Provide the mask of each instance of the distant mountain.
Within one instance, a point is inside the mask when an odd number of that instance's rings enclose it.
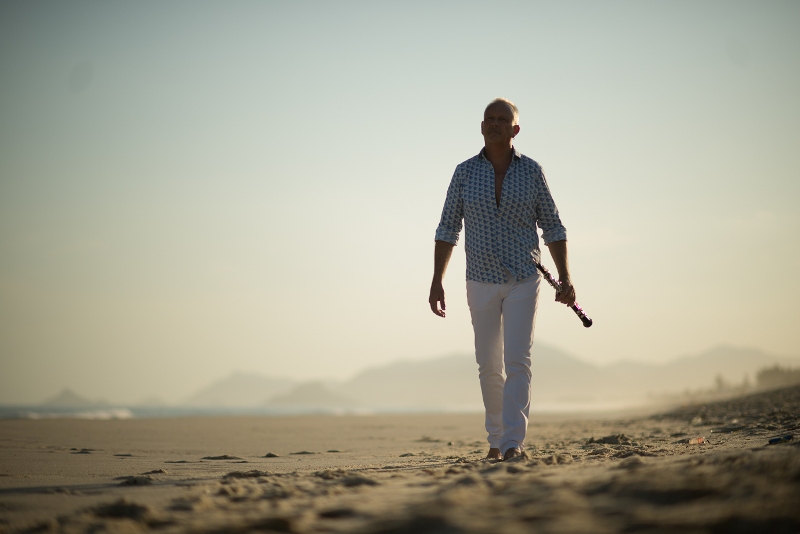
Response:
[[[601,374],[606,384],[624,384],[627,390],[637,395],[667,393],[676,393],[687,389],[694,390],[712,387],[719,376],[728,384],[744,382],[745,377],[754,385],[756,373],[763,368],[774,365],[798,363],[800,360],[775,356],[756,349],[731,347],[722,345],[699,354],[687,356],[662,364],[648,364],[624,362],[601,368]],[[608,387],[598,388],[598,392],[610,393]]]
[[[192,407],[237,408],[253,407],[262,405],[266,399],[285,393],[295,387],[296,382],[290,379],[270,377],[252,373],[243,373],[239,372],[230,375],[203,388],[183,401],[181,405]]]
[[[697,355],[684,357],[665,364],[648,364],[625,362],[602,367],[583,362],[565,352],[550,346],[538,344],[534,346],[532,357],[532,404],[584,404],[598,402],[643,402],[648,396],[714,387],[716,376],[721,376],[727,383],[741,383],[746,375],[752,382],[758,370],[777,363],[800,363],[800,360],[785,359],[756,350],[721,346]],[[359,400],[366,406],[392,408],[408,407],[469,408],[480,408],[482,404],[476,364],[472,355],[455,355],[431,360],[399,362],[366,370],[340,386],[337,390]]]
[[[384,408],[411,407],[446,407],[481,406],[481,398],[477,379],[476,365],[467,357],[455,355],[438,359],[419,361],[402,361],[365,370],[338,387],[336,391],[357,399],[367,406]]]
[[[401,362],[364,371],[342,386],[342,390],[370,405],[395,408],[403,406],[425,407],[468,408],[480,409],[482,404],[477,365],[473,354],[461,354],[430,360]],[[532,399],[536,401],[552,400],[556,397],[562,400],[586,401],[594,397],[585,395],[587,389],[596,379],[598,369],[556,348],[545,345],[535,345],[532,355]]]
[[[482,403],[478,374],[478,367],[474,355],[458,354],[430,360],[402,361],[366,370],[340,386],[337,390],[353,397],[369,406],[389,408],[409,407],[428,408],[481,409]],[[532,394],[534,398],[543,398],[556,394],[569,396],[574,393],[582,394],[586,387],[591,384],[598,369],[558,349],[544,345],[536,345],[532,355]],[[558,377],[561,384],[566,383],[567,392],[557,384],[553,384],[554,377]]]
[[[597,399],[597,395],[593,391],[599,382],[597,366],[584,362],[562,350],[551,346],[540,344],[535,344],[532,351],[531,362],[532,375],[531,384],[531,399],[533,404],[539,404],[547,402],[568,403],[586,403]]]
[[[321,382],[312,382],[299,385],[288,393],[278,395],[270,399],[267,404],[273,406],[304,408],[347,408],[359,406],[359,402],[342,394],[334,392],[329,389]]]
[[[59,394],[44,401],[40,406],[52,408],[89,408],[108,407],[110,403],[100,400],[91,400],[80,396],[70,389],[65,387]]]
[[[201,390],[186,400],[183,406],[223,408],[288,407],[307,409],[354,407],[381,409],[483,409],[476,362],[472,354],[456,354],[434,359],[400,361],[364,370],[346,382],[335,385],[316,383],[298,384],[290,380],[251,374],[236,373]],[[723,346],[662,364],[623,362],[602,367],[587,363],[559,349],[536,343],[532,355],[532,383],[531,400],[533,406],[598,405],[604,403],[634,404],[646,401],[648,397],[679,394],[687,390],[712,389],[718,376],[729,384],[741,384],[746,375],[754,386],[757,371],[777,364],[795,366],[800,365],[800,359],[783,358],[752,349]]]

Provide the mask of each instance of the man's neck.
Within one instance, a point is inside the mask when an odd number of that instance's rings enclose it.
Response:
[[[513,144],[504,145],[492,144],[486,143],[484,149],[484,155],[492,164],[505,163],[510,161],[513,153]]]

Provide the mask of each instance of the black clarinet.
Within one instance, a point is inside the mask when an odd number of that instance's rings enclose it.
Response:
[[[547,269],[538,262],[535,262],[537,268],[543,275],[546,281],[555,289],[557,293],[561,291],[561,285],[552,275]],[[576,303],[568,307],[580,318],[585,328],[591,327],[593,323],[592,319],[587,316],[582,308]]]

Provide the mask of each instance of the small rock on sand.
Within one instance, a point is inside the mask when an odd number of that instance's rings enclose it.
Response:
[[[706,444],[709,442],[703,437],[696,437],[694,438],[687,438],[678,440],[673,444],[684,444],[695,445]]]
[[[364,485],[374,486],[379,484],[377,481],[361,476],[349,476],[341,479],[341,484],[347,487],[354,487]]]
[[[268,452],[264,457],[265,458],[275,458],[279,457],[279,455],[272,452]]]
[[[770,439],[768,442],[769,445],[773,445],[786,442],[792,441],[794,437],[792,434],[787,434],[789,435],[786,435]]]
[[[316,452],[308,451],[302,450],[304,451],[293,452],[289,454],[293,455],[311,455],[316,454]]]
[[[204,457],[201,459],[206,460],[242,460],[242,458],[237,457],[225,454],[226,455],[214,456],[210,456]]]
[[[145,521],[150,514],[150,509],[146,506],[131,502],[123,498],[112,503],[99,505],[92,510],[96,516],[101,517],[109,518],[130,519],[136,521]]]
[[[319,517],[330,519],[336,519],[341,518],[352,517],[356,515],[356,512],[352,508],[344,507],[339,508],[335,508],[321,511],[318,513]]]
[[[149,476],[123,476],[121,477],[117,477],[116,480],[121,480],[120,485],[127,486],[138,485],[150,485],[153,483],[153,479]]]

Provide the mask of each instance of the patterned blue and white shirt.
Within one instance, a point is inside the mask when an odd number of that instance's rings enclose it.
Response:
[[[506,283],[506,270],[519,280],[523,280],[538,273],[533,260],[539,261],[540,255],[536,225],[542,229],[545,244],[566,239],[566,230],[561,221],[540,166],[533,160],[513,149],[512,161],[504,179],[499,209],[496,202],[494,168],[482,152],[457,166],[450,184],[435,239],[456,244],[464,221],[466,246],[467,280],[489,283]]]

